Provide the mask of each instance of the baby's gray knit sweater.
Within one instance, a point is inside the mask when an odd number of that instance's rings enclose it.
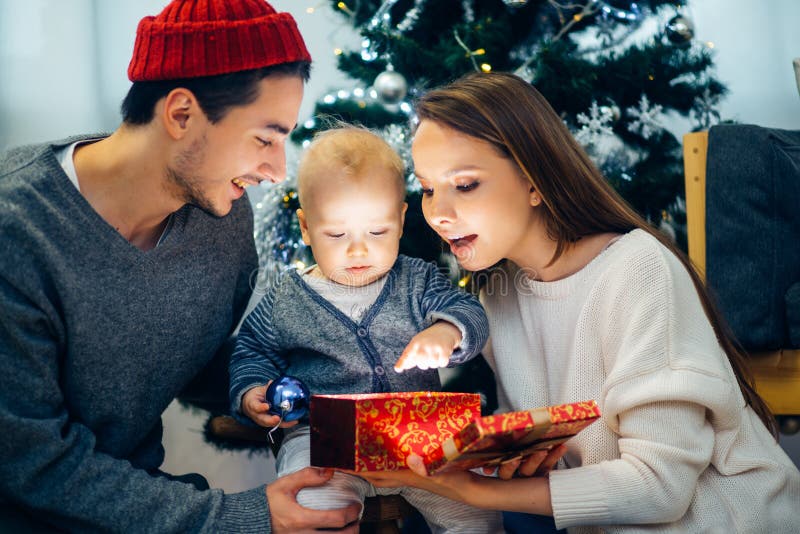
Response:
[[[283,374],[294,376],[305,382],[312,394],[366,393],[433,390],[441,389],[437,369],[411,369],[399,374],[393,370],[393,365],[414,336],[438,320],[445,320],[457,326],[462,332],[462,341],[451,357],[450,365],[463,363],[479,353],[489,337],[488,320],[477,298],[454,287],[432,262],[400,255],[387,275],[387,280],[376,300],[356,322],[306,284],[296,272],[289,271],[280,278],[246,319],[239,334],[230,367],[232,413],[246,422],[240,411],[242,395],[252,387],[265,384]]]
[[[79,139],[75,138],[52,144],[14,149],[0,158],[0,429],[0,498],[70,532],[269,532],[270,524],[264,487],[226,496],[219,490],[198,491],[191,485],[151,475],[163,461],[161,414],[171,401],[205,367],[232,332],[246,306],[250,293],[249,279],[257,264],[252,234],[252,212],[247,198],[237,201],[228,217],[217,218],[189,205],[177,211],[161,245],[147,252],[136,249],[98,215],[65,175],[52,150]]]

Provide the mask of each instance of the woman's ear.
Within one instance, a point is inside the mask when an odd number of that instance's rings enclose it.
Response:
[[[542,201],[542,199],[535,187],[531,186],[530,189],[530,202],[531,206],[536,207],[540,205]]]

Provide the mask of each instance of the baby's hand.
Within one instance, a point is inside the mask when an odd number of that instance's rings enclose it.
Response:
[[[461,332],[457,326],[445,321],[438,321],[428,328],[414,336],[407,346],[394,366],[396,372],[414,368],[427,369],[444,367],[448,365],[451,355],[461,342],[462,338]]]
[[[257,424],[264,427],[271,428],[278,424],[280,420],[280,416],[268,413],[270,406],[265,400],[266,392],[267,388],[272,381],[270,381],[267,385],[254,387],[249,390],[242,396],[241,411]],[[293,426],[298,423],[296,421],[286,423],[280,423],[282,428]]]

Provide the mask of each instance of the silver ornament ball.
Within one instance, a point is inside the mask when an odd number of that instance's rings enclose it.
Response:
[[[528,2],[528,0],[503,0],[503,2],[506,6],[516,8],[525,6]]]
[[[379,100],[384,104],[392,105],[400,102],[406,97],[407,91],[407,83],[402,74],[392,70],[386,70],[378,75],[373,82],[373,88],[376,90]]]
[[[689,43],[694,37],[694,25],[690,19],[681,15],[676,15],[667,22],[665,29],[666,36],[671,43],[679,45]]]

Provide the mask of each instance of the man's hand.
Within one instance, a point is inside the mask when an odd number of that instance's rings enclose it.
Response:
[[[258,425],[269,428],[273,428],[280,420],[280,416],[267,413],[270,406],[265,399],[267,388],[272,381],[270,381],[267,385],[254,387],[249,390],[242,396],[241,411]],[[281,429],[296,425],[298,421],[284,422],[280,424]]]
[[[273,534],[314,532],[321,528],[335,529],[339,532],[354,534],[358,532],[358,521],[361,507],[355,503],[343,509],[322,511],[309,509],[298,504],[296,497],[297,493],[305,487],[319,486],[327,482],[333,476],[333,470],[308,467],[301,470],[279,478],[267,486],[266,493],[270,509],[272,530]]]
[[[458,327],[446,321],[438,321],[412,338],[394,366],[395,372],[401,372],[405,370],[414,368],[427,369],[446,367],[453,352],[461,342],[462,334]]]

